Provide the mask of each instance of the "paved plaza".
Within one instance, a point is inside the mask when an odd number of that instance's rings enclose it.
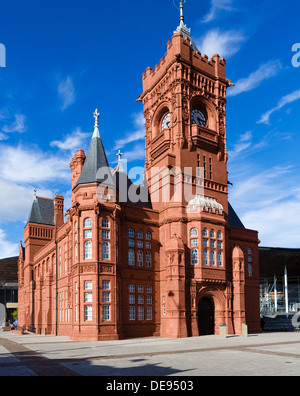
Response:
[[[97,342],[80,342],[72,341],[67,337],[60,337],[26,334],[22,336],[4,332],[0,332],[0,376],[104,376],[108,377],[123,376],[249,376],[298,376],[300,372],[300,332],[288,333],[268,333],[251,335],[247,337],[235,336],[229,336],[225,339],[218,336],[208,336],[184,339],[148,338],[115,341]]]

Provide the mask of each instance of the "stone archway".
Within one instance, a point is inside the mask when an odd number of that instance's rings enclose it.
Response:
[[[215,308],[214,303],[210,298],[204,297],[203,298],[199,300],[198,307],[198,324],[199,336],[206,335],[210,335],[215,334]]]

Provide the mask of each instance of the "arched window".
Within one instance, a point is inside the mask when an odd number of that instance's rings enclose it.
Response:
[[[192,249],[191,252],[191,265],[197,265],[198,263],[198,249]]]
[[[218,239],[222,239],[222,235],[221,231],[218,231],[217,236]]]
[[[137,253],[137,265],[139,266],[143,266],[143,252],[142,250],[138,250]]]
[[[88,218],[84,220],[84,228],[91,228],[92,226],[92,220],[89,218]]]
[[[207,249],[204,249],[203,252],[203,265],[208,265],[208,253]]]
[[[215,251],[212,250],[210,256],[210,262],[211,266],[215,266],[216,265],[215,258]]]
[[[210,238],[215,238],[215,234],[214,230],[211,230],[210,233]]]
[[[207,237],[208,236],[208,232],[206,228],[204,228],[203,231],[203,237]]]
[[[135,253],[133,249],[129,249],[128,252],[128,263],[130,266],[134,266],[135,264]]]
[[[103,242],[102,245],[102,259],[104,260],[108,260],[110,257],[110,246],[108,242]]]
[[[108,219],[104,218],[102,220],[102,227],[105,228],[109,228],[109,223]]]
[[[218,265],[220,268],[223,264],[222,252],[220,250],[218,253]]]
[[[143,239],[143,232],[139,230],[138,232],[137,230],[137,238],[142,239]]]
[[[133,229],[129,229],[128,232],[128,237],[130,238],[134,238],[135,237],[135,233]]]
[[[90,241],[86,241],[88,242],[85,242],[84,246],[85,250],[85,259],[92,259],[92,242]]]
[[[197,237],[198,235],[198,230],[196,228],[192,228],[190,232],[190,236],[193,237]]]
[[[151,267],[152,263],[152,259],[151,252],[146,252],[146,267]]]
[[[151,240],[152,238],[152,236],[150,232],[146,232],[145,236],[146,240]]]

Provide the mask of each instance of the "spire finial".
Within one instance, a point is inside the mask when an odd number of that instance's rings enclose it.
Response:
[[[35,188],[33,192],[34,194],[34,199],[38,198],[37,197],[37,191]]]
[[[100,137],[99,128],[99,122],[98,122],[100,115],[97,109],[96,109],[94,113],[95,122],[94,129],[94,133],[93,137]]]
[[[123,153],[121,153],[120,149],[119,152],[117,154],[118,159],[118,163],[122,162],[122,159]]]
[[[183,26],[184,24],[184,16],[183,14],[184,4],[186,0],[180,0],[180,25]]]

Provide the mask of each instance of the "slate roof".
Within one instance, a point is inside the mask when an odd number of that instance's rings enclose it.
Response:
[[[228,201],[229,209],[229,223],[232,227],[233,226],[241,228],[245,228],[245,227],[236,213],[229,202]]]
[[[36,197],[32,205],[31,211],[29,215],[27,223],[33,223],[46,225],[55,226],[54,204],[54,200],[38,197]]]
[[[97,177],[97,173],[99,169],[104,167],[109,168],[109,167],[106,155],[100,135],[94,133],[88,152],[81,174],[77,182],[75,187],[83,184],[100,183],[106,181],[106,177],[98,179]]]

